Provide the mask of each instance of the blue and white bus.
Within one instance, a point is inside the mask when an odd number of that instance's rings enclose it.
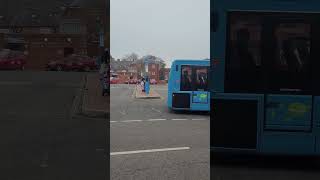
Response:
[[[202,111],[210,111],[210,98],[208,90],[208,74],[210,62],[209,60],[175,60],[172,64],[169,76],[168,85],[168,101],[167,101],[169,109],[174,110]]]
[[[261,0],[257,1],[247,0],[214,0],[211,4],[211,55],[210,84],[212,110],[210,147],[212,152],[245,152],[261,154],[294,155],[320,155],[320,20],[320,0]]]

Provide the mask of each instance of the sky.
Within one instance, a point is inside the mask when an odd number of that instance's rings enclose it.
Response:
[[[175,59],[204,59],[209,58],[210,54],[210,0],[111,0],[110,22],[111,44],[110,51],[112,56],[117,59],[123,58],[126,54],[135,53],[141,57],[145,55],[153,55],[161,58],[167,62],[167,66],[171,66],[171,61]]]

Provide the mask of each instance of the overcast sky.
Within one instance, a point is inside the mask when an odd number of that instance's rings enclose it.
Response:
[[[210,45],[210,0],[111,0],[111,55],[115,58],[120,58],[127,54],[134,52],[140,57],[149,54],[157,56],[165,60],[169,65],[172,59],[202,59],[209,58],[210,53],[209,43]]]

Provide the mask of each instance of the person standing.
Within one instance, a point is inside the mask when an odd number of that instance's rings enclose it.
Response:
[[[142,78],[141,83],[142,92],[145,92],[145,82],[144,78]]]

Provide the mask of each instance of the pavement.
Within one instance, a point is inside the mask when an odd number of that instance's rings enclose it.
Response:
[[[320,179],[320,158],[303,158],[267,157],[263,158],[253,157],[243,157],[233,158],[223,162],[215,162],[210,164],[209,142],[210,132],[210,116],[206,114],[190,113],[170,113],[166,107],[167,93],[167,86],[160,85],[152,86],[160,95],[162,99],[137,99],[132,97],[132,93],[135,89],[135,85],[111,85],[111,116],[110,121],[111,179],[114,180],[222,180],[281,180],[285,179],[300,180],[316,180]]]
[[[109,149],[108,145],[109,135],[108,131],[109,125],[105,119],[97,120],[93,120],[82,117],[73,117],[75,103],[74,102],[83,86],[84,73],[58,72],[0,72],[0,149],[0,180],[19,180],[23,179],[38,180],[86,180],[90,179],[99,180],[106,180],[108,176]]]
[[[209,115],[201,113],[171,113],[166,106],[167,92],[167,85],[152,85],[151,88],[158,92],[162,99],[137,99],[132,95],[136,88],[135,85],[121,84],[111,85],[111,101],[110,108],[112,113],[110,115],[110,147],[111,180],[210,180],[209,139]]]
[[[160,94],[153,88],[152,87],[154,86],[151,86],[149,94],[146,94],[146,93],[142,91],[142,87],[140,85],[136,85],[135,92],[134,91],[135,97],[135,98],[140,99],[157,99],[161,98]]]
[[[90,117],[106,118],[108,116],[109,112],[110,96],[108,95],[102,96],[102,89],[100,81],[100,78],[98,73],[91,73],[86,76],[85,91],[83,92],[82,111],[82,115],[84,115]]]

